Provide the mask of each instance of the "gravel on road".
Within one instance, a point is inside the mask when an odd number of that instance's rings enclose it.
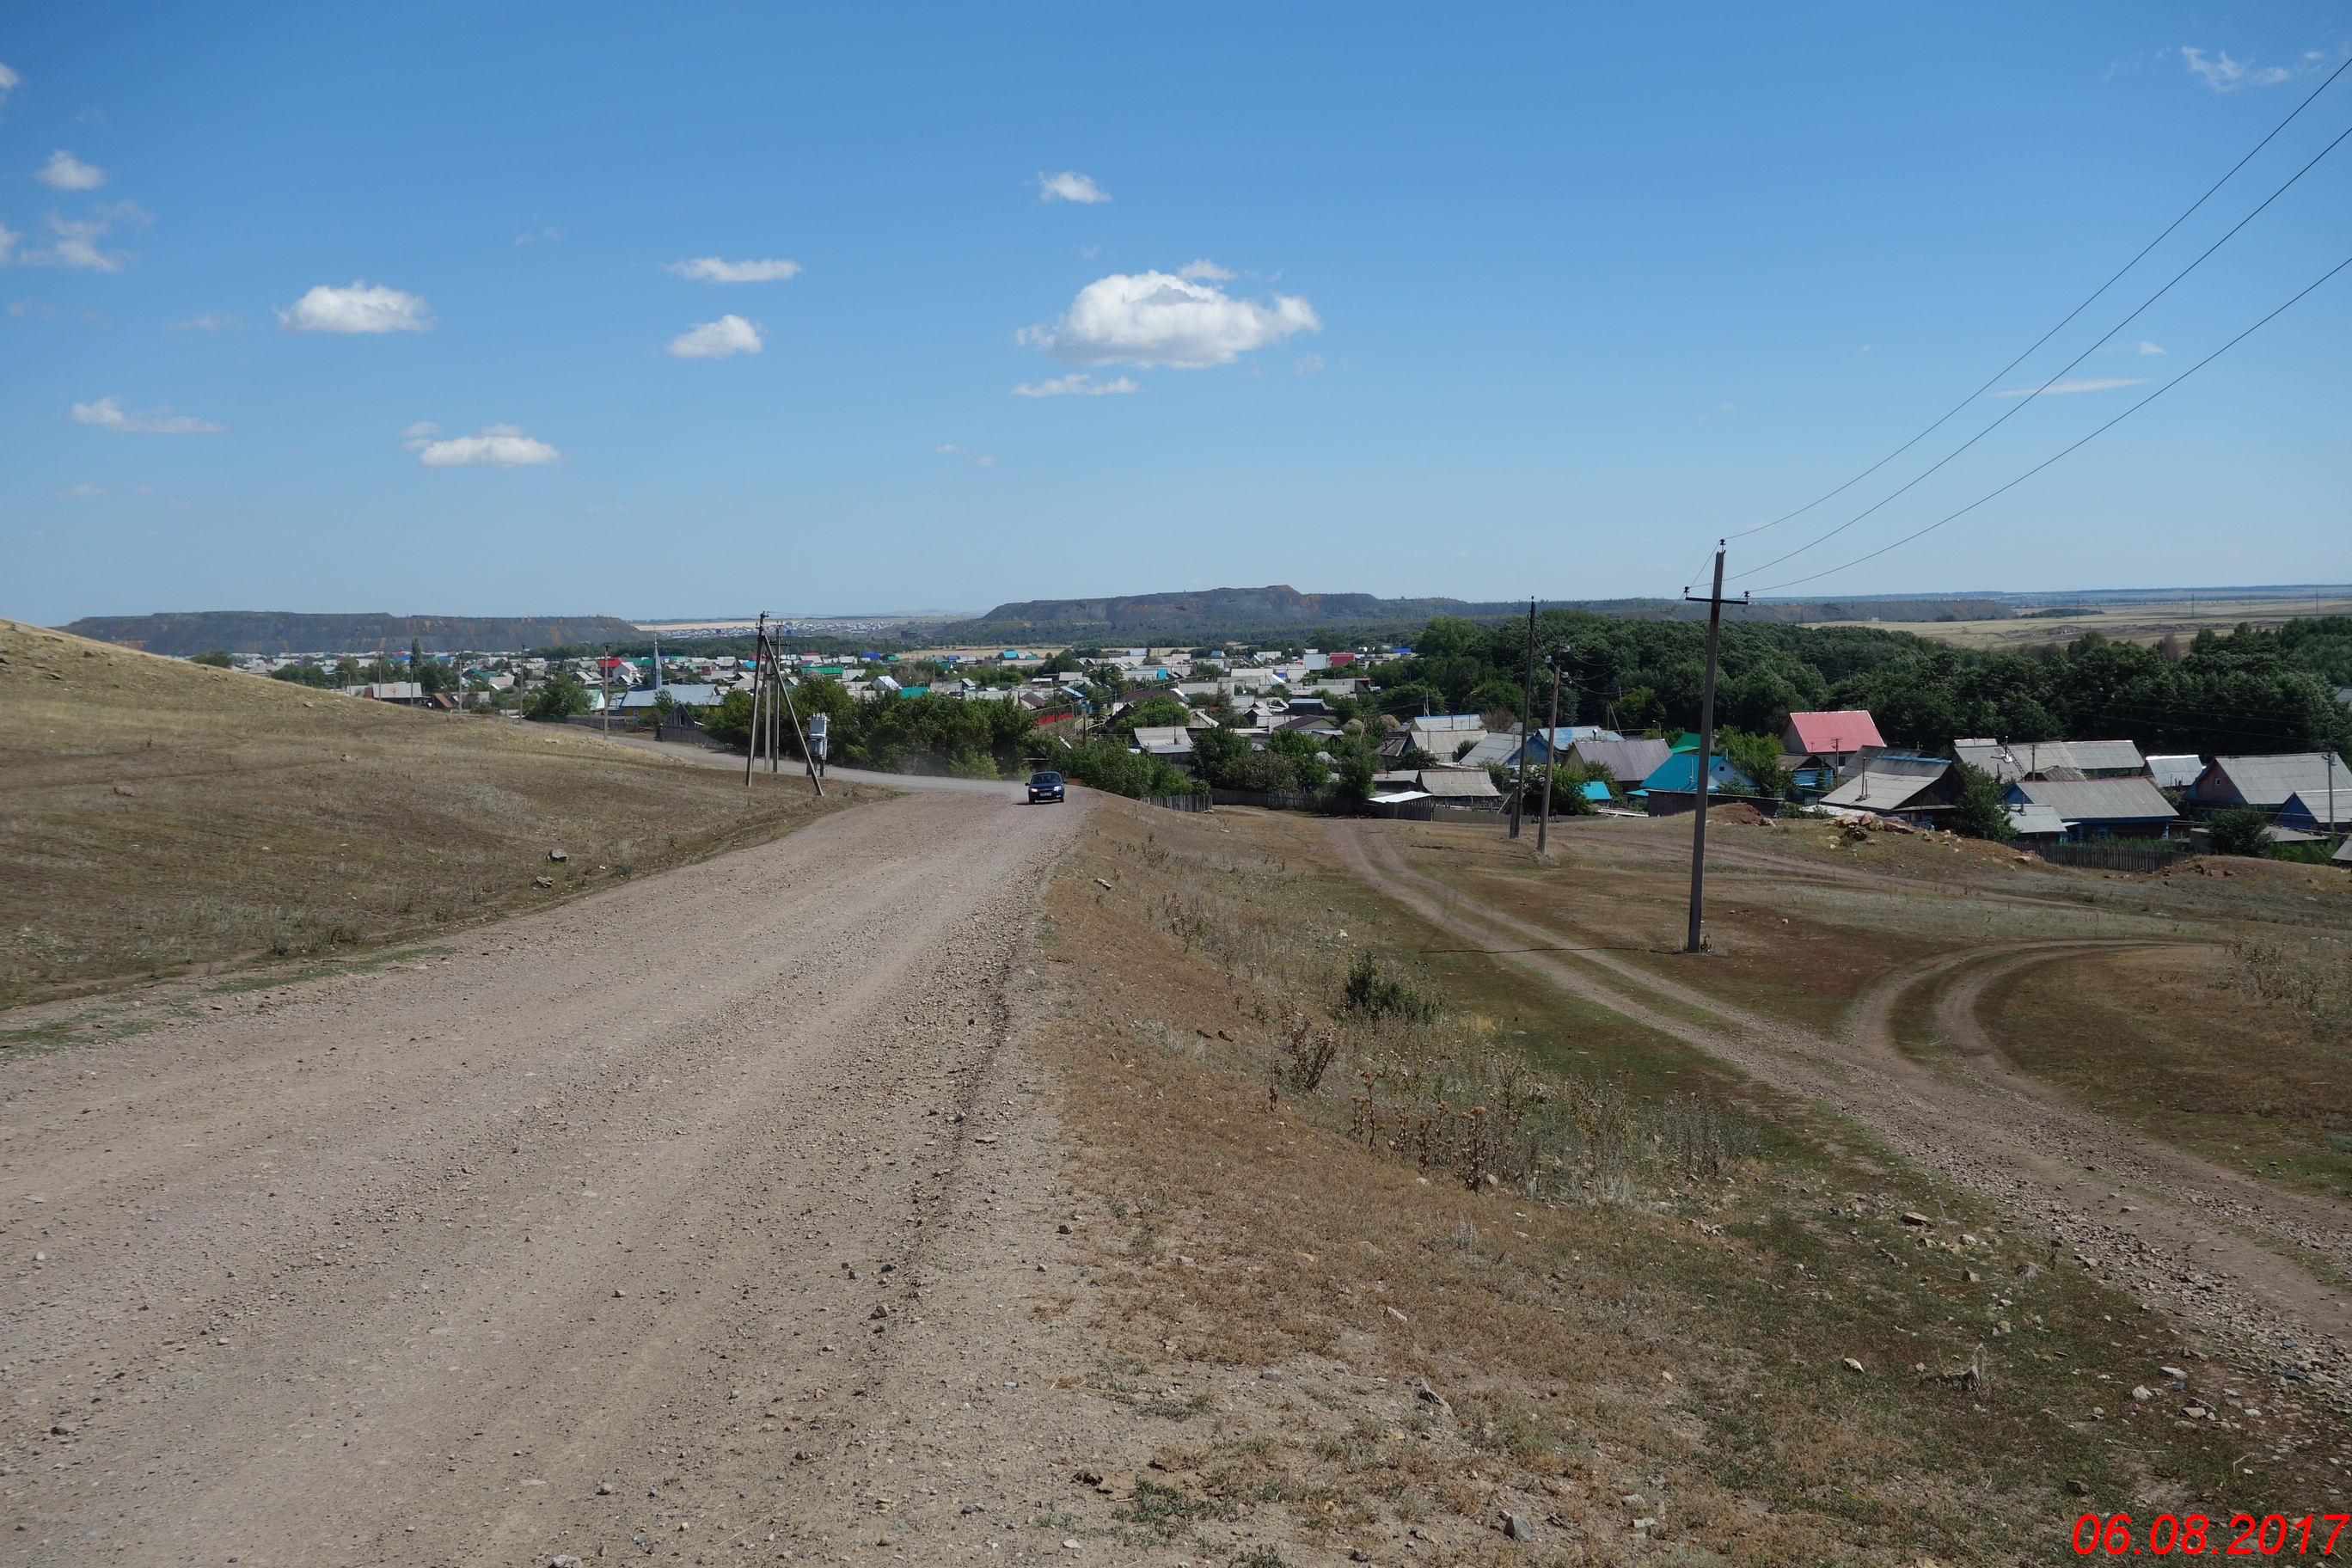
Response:
[[[457,950],[365,973],[219,994],[181,1026],[12,1060],[0,1094],[0,1194],[5,1205],[0,1563],[480,1563],[750,1549],[771,1560],[803,1541],[853,1543],[917,1392],[954,1416],[972,1530],[1021,1510],[991,1446],[1018,1453],[1022,1300],[1057,1259],[1051,1121],[1006,1037],[1038,886],[1086,814],[1033,810],[998,793],[917,792],[827,818],[784,839],[454,939]]]

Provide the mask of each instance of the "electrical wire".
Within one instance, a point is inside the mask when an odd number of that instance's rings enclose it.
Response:
[[[1759,532],[1795,519],[1859,483],[1934,432],[2013,370],[2110,289],[2196,212],[2348,69],[2352,69],[2352,59],[2347,59],[2179,216],[2126,263],[2011,362],[1930,425],[1876,462],[1836,488],[1783,515],[1743,531]]]
[[[1806,552],[1860,522],[1911,489],[1977,444],[2035,400],[2194,270],[2352,134],[2352,127],[2348,127],[2261,204],[2106,332],[2031,392],[2018,398],[2007,411],[1936,463],[1865,510],[1796,549],[1733,575],[1732,581],[1751,576]]]
[[[2352,265],[2352,257],[2348,257],[2277,308],[2140,401],[2034,467],[1976,500],[1895,542],[1823,571],[1769,585],[1757,591],[1768,593],[1813,581],[1878,557],[1912,542],[1977,509],[2053,465],[2159,398]]]

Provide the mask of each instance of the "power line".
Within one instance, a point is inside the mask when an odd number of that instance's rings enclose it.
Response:
[[[2352,134],[2352,127],[2348,127],[2261,204],[2092,344],[1974,436],[1918,475],[1861,512],[1794,550],[1735,575],[1735,580],[1760,573],[1810,551],[1864,520],[1911,489],[1977,444],[2036,399],[2188,276]]]
[[[1979,508],[2062,459],[2159,398],[2352,265],[2349,256],[2285,302],[2135,405],[2021,474],[1976,500],[1897,541],[1822,572],[1772,584],[1758,591],[1767,593],[1812,581],[1840,572],[1901,547]]]
[[[2352,65],[2352,59],[2347,59],[2179,216],[2126,264],[2012,361],[1937,420],[1882,458],[1836,488],[1780,517],[1745,531],[1752,534],[1791,520],[1834,498],[1886,465],[1941,426],[2018,366],[2092,304],[2199,209],[2305,110]]]

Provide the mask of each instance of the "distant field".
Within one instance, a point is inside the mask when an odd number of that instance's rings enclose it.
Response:
[[[2185,643],[2206,626],[2225,633],[2242,622],[2269,628],[2294,617],[2352,614],[2352,597],[2336,595],[2307,599],[2284,599],[2273,596],[2250,599],[2204,598],[2091,605],[2061,616],[2029,616],[1994,620],[1877,623],[1888,630],[1904,631],[1956,646],[1991,651],[2011,650],[2072,640],[2094,629],[2111,640],[2154,645],[2170,632]]]
[[[802,780],[761,775],[751,790],[727,773],[625,750],[573,729],[417,711],[184,663],[0,620],[0,708],[6,741],[0,769],[0,1005],[247,956],[306,954],[445,931],[782,833],[857,795],[842,785],[819,804]],[[581,953],[583,982],[594,974],[598,954]]]

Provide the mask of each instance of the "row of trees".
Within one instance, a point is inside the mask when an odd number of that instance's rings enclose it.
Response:
[[[452,663],[425,658],[418,642],[413,639],[407,657],[379,654],[374,659],[364,662],[348,654],[324,665],[308,659],[271,671],[271,679],[320,689],[383,682],[416,682],[428,694],[457,690],[461,683],[460,674]],[[196,656],[199,662],[228,662],[228,655],[220,653],[216,661],[213,654]]]
[[[2125,736],[2155,752],[2251,752],[2347,747],[2352,742],[2352,717],[2334,698],[2334,687],[2352,683],[2352,617],[2295,619],[2275,629],[2203,630],[2185,647],[2147,647],[2088,634],[2066,644],[2002,654],[1955,648],[1907,634],[1864,626],[1727,623],[1722,629],[1717,721],[1748,731],[1778,735],[1790,710],[1866,707],[1888,742],[1941,752],[1958,736],[2021,741]],[[1561,721],[1692,729],[1698,720],[1704,677],[1705,626],[1688,622],[1611,620],[1587,612],[1549,611],[1538,617],[1538,647],[1570,647]],[[1416,641],[1414,657],[1379,667],[1383,711],[1517,712],[1527,661],[1528,625],[1517,620],[1489,626],[1440,616]]]

